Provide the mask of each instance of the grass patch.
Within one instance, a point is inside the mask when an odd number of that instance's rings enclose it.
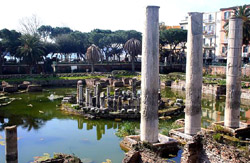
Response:
[[[125,122],[117,132],[115,133],[116,135],[117,136],[122,138],[123,137],[131,135],[135,135],[136,133],[136,125],[134,123],[130,122]]]
[[[169,136],[169,132],[171,129],[175,129],[183,127],[182,126],[175,123],[173,123],[169,125],[164,127],[164,128],[161,129],[160,133],[164,135]]]
[[[24,78],[18,78],[2,79],[0,81],[3,82],[1,81],[11,82],[15,82],[30,81],[43,81],[58,80],[75,80],[80,79],[78,80],[83,79],[99,79],[107,76],[93,75],[88,75],[86,76],[79,76],[63,77],[36,77],[32,78],[28,77]]]
[[[172,129],[180,128],[184,126],[182,126],[177,124],[174,122],[178,119],[180,119],[184,117],[184,114],[182,114],[178,116],[175,116],[171,119],[169,119],[165,121],[160,121],[159,125],[159,129],[160,133],[164,135],[169,136],[169,131]]]

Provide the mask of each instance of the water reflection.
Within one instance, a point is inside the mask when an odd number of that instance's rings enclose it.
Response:
[[[96,138],[97,140],[101,140],[102,137],[105,133],[105,128],[108,129],[116,129],[120,127],[117,127],[122,125],[122,124],[118,122],[113,121],[101,120],[87,120],[80,117],[77,118],[78,125],[78,129],[82,130],[85,123],[86,124],[86,128],[87,132],[89,130],[93,130],[91,129],[96,128]]]
[[[35,93],[15,94],[10,95],[10,97],[18,99],[22,99],[20,100],[16,100],[12,102],[13,103],[7,106],[1,107],[0,108],[0,131],[4,131],[4,127],[13,125],[22,126],[22,128],[26,128],[29,132],[32,129],[37,130],[41,127],[45,125],[46,122],[54,118],[63,119],[68,119],[67,115],[62,114],[56,107],[56,105],[60,104],[60,100],[57,100],[51,101],[46,97],[49,95],[53,92],[54,93],[61,95],[65,94],[69,92],[72,92],[72,89],[54,89],[56,90]]]
[[[4,127],[12,125],[17,125],[18,127],[19,147],[20,155],[19,162],[31,162],[34,156],[40,156],[46,153],[53,155],[54,152],[69,153],[73,153],[84,159],[89,159],[93,162],[102,162],[109,158],[114,162],[121,162],[124,155],[124,153],[119,146],[120,139],[115,134],[116,131],[123,123],[113,121],[103,120],[87,120],[82,117],[78,116],[63,114],[56,106],[62,101],[54,99],[52,102],[48,98],[52,93],[55,95],[62,95],[74,92],[76,89],[66,88],[52,89],[48,91],[36,93],[14,94],[10,95],[11,97],[18,98],[22,98],[22,100],[15,100],[9,105],[4,107],[0,107],[0,137],[4,135]],[[0,162],[4,162],[4,146],[0,146]],[[30,103],[33,107],[29,107]]]
[[[225,97],[221,97],[220,99],[216,99],[213,95],[209,95],[203,94],[202,97],[202,103],[201,101],[202,107],[202,123],[203,127],[205,127],[211,124],[211,122],[222,121],[224,120],[224,115],[225,101]],[[172,98],[178,98],[185,99],[185,91],[176,90],[169,88],[164,88],[166,89],[162,90],[162,95],[163,97]],[[250,111],[249,107],[250,105],[249,101],[243,100],[241,102],[241,120],[244,121],[249,122],[250,124]]]

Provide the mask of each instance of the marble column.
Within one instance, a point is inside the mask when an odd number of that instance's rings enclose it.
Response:
[[[90,102],[90,91],[87,87],[86,89],[85,98],[85,102],[86,102],[85,106],[88,107]]]
[[[96,107],[99,108],[100,106],[100,97],[101,85],[99,84],[97,84],[96,89]]]
[[[147,6],[146,11],[146,17],[142,43],[142,51],[141,86],[142,93],[141,100],[141,113],[140,134],[140,140],[145,141],[151,143],[158,142],[158,93],[159,71],[159,6]]]
[[[110,86],[107,86],[107,97],[111,96],[110,95]]]
[[[6,144],[5,147],[6,163],[18,163],[18,149],[17,145],[18,147],[17,138],[17,127],[15,126],[11,126],[9,127],[5,127],[5,140]]]
[[[186,75],[186,97],[185,120],[185,134],[191,135],[195,135],[197,132],[201,130],[201,116],[202,110],[201,112],[202,82],[203,57],[202,52],[203,44],[203,15],[202,13],[192,12],[194,13],[189,13],[188,20],[188,31],[187,48],[187,52]]]
[[[136,79],[133,78],[132,81],[132,96],[135,97],[136,95]]]
[[[105,93],[103,92],[101,92],[100,97],[100,108],[103,108],[101,109],[105,108]]]
[[[82,80],[79,80],[77,83],[77,104],[82,105],[83,103],[83,87]]]
[[[227,63],[226,78],[226,100],[224,125],[227,127],[233,128],[237,128],[239,127],[240,117],[240,107],[241,85],[241,57],[242,51],[243,29],[243,20],[240,18],[230,18],[229,21],[228,45]]]

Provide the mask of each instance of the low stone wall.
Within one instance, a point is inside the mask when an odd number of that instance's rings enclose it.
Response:
[[[69,114],[79,115],[83,116],[87,118],[94,119],[98,118],[105,119],[140,119],[140,115],[139,113],[137,114],[132,114],[126,113],[128,114],[121,113],[117,114],[101,113],[102,112],[98,113],[86,113],[82,110],[77,110],[70,107],[66,105],[62,104],[61,110]]]
[[[28,85],[27,90],[27,92],[38,92],[42,91],[42,89],[41,85]]]
[[[142,162],[155,163],[153,162],[162,163],[167,161],[162,157],[166,158],[175,155],[177,155],[178,150],[179,150],[178,146],[178,142],[176,140],[164,135],[159,134],[158,136],[159,142],[151,144],[140,141],[140,135],[133,135],[127,136],[121,141],[120,145],[122,149],[128,149],[129,151],[126,155],[122,162],[125,163],[135,163]]]
[[[31,85],[32,84],[37,85],[41,85],[42,87],[53,86],[58,87],[63,86],[72,87],[70,86],[75,86],[77,83],[78,79],[76,80],[48,80],[32,81]],[[8,83],[17,87],[17,85],[22,85],[22,82],[20,81],[12,81]],[[83,80],[83,84],[85,85],[85,80]],[[28,88],[28,85],[27,86]]]
[[[36,160],[32,163],[82,163],[82,162],[79,158],[74,155],[63,154],[59,153],[55,153],[54,156],[54,158],[47,159],[42,161],[39,161],[40,157],[34,157],[38,159],[37,160],[35,159]]]
[[[250,99],[250,89],[241,89],[241,98],[244,99]]]
[[[174,81],[171,83],[171,87],[172,89],[183,90],[184,92],[185,88],[186,82],[182,80],[177,80],[175,81]]]
[[[213,75],[226,75],[226,66],[215,66],[209,65],[211,66],[204,66],[203,69],[203,73],[205,73]],[[242,67],[241,70],[242,76],[250,76],[250,67],[248,66],[246,67]]]
[[[215,96],[225,95],[226,93],[226,86],[222,85],[208,84],[203,84],[202,87],[202,93],[207,94],[211,94]],[[171,84],[171,88],[174,89],[185,91],[185,86],[186,82],[182,80],[176,80],[178,81],[173,81]]]

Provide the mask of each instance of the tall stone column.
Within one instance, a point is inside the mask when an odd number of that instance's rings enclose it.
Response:
[[[93,96],[93,92],[91,91],[90,90],[89,97],[89,107],[92,107],[93,105],[93,98],[92,100]]]
[[[86,107],[90,106],[89,105],[90,101],[90,91],[87,87],[86,89],[85,96],[86,105],[85,103]]]
[[[6,144],[5,148],[6,162],[7,163],[18,163],[18,156],[17,139],[17,127],[15,126],[11,126],[9,127],[5,127],[5,140]]]
[[[224,124],[226,127],[237,128],[239,127],[240,117],[240,107],[241,85],[241,55],[242,51],[243,29],[243,20],[240,18],[230,18],[229,21],[228,45],[227,66],[226,74],[227,72],[226,81],[226,98],[225,115]]]
[[[96,87],[96,107],[99,108],[100,108],[100,97],[101,85],[98,83]]]
[[[201,130],[201,108],[202,86],[202,71],[203,67],[202,42],[203,38],[202,34],[203,28],[203,15],[202,13],[192,12],[194,13],[189,13],[188,22],[188,31],[187,48],[187,52],[186,75],[186,98],[185,121],[185,133],[189,135],[194,135],[199,131]]]
[[[135,97],[136,95],[136,79],[134,77],[132,80],[132,97]]]
[[[77,83],[77,103],[80,105],[84,104],[83,103],[83,87],[82,82],[80,79]]]
[[[142,62],[141,88],[142,92],[141,99],[141,110],[140,139],[142,141],[150,142],[151,143],[158,142],[158,93],[159,71],[159,6],[147,6],[146,11],[145,29],[144,30],[142,44]]]
[[[111,96],[110,95],[110,86],[107,86],[107,97]]]
[[[100,108],[103,108],[101,109],[105,108],[105,93],[103,92],[101,92],[100,97]]]

